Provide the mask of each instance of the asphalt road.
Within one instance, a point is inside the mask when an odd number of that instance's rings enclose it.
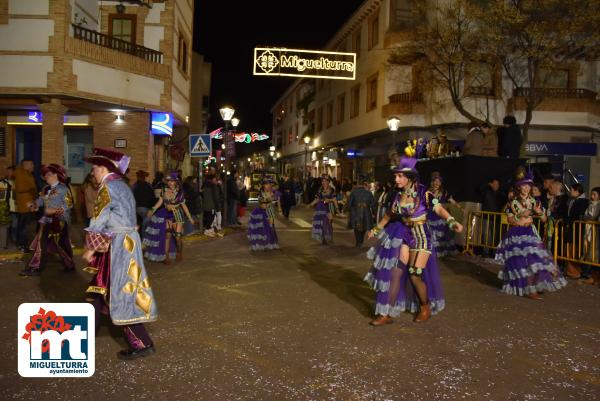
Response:
[[[0,342],[0,400],[346,400],[544,400],[600,400],[600,289],[572,282],[560,292],[545,295],[541,302],[500,294],[496,266],[485,264],[478,259],[458,257],[441,262],[447,301],[447,309],[424,324],[415,324],[407,313],[386,327],[370,327],[374,296],[361,279],[369,268],[364,249],[353,248],[353,235],[340,220],[335,224],[334,245],[321,246],[310,239],[310,213],[304,209],[292,211],[292,220],[278,223],[282,250],[250,254],[243,229],[221,239],[186,242],[184,262],[175,265],[147,264],[160,314],[158,322],[147,325],[158,351],[149,358],[126,362],[118,360],[115,354],[125,345],[119,330],[104,322],[96,340],[96,374],[86,379],[23,379],[17,373],[17,307],[22,302],[77,302],[83,300],[88,276],[83,270],[71,275],[61,272],[59,264],[50,264],[40,277],[18,277],[21,264],[4,262],[0,266],[1,321]]]

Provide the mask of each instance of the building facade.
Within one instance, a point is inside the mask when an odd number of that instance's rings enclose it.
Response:
[[[191,84],[191,56],[193,25],[193,2],[189,0],[160,1],[156,0],[123,1],[75,0],[0,0],[0,132],[4,145],[0,152],[0,166],[18,163],[24,159],[31,159],[38,165],[52,163],[64,164],[74,184],[81,183],[90,168],[81,160],[93,147],[116,148],[132,156],[130,178],[141,168],[151,174],[164,168],[167,158],[166,147],[169,130],[186,129],[189,120]],[[164,135],[152,135],[153,120],[159,129],[154,131]]]
[[[301,79],[290,86],[272,108],[274,142],[282,154],[282,169],[297,175],[303,174],[305,168],[313,175],[327,173],[338,178],[369,179],[386,176],[388,151],[395,145],[402,148],[408,139],[430,138],[443,129],[450,140],[459,143],[466,138],[468,120],[458,112],[444,91],[429,88],[425,83],[423,63],[415,58],[390,62],[390,57],[396,48],[409,42],[414,34],[414,2],[409,0],[366,0],[331,39],[323,50],[357,52],[356,80]],[[572,174],[582,180],[587,188],[600,185],[600,161],[596,149],[600,123],[600,103],[598,96],[600,81],[600,61],[588,60],[574,63],[557,72],[557,77],[546,90],[545,101],[534,110],[526,152],[532,161],[549,165],[555,173]],[[473,114],[500,126],[506,113],[514,114],[520,124],[524,119],[523,94],[513,88],[509,80],[499,71],[490,71],[488,79],[472,88],[466,107]],[[395,134],[389,131],[386,122],[391,115],[400,118],[400,130]],[[303,140],[304,135],[311,137],[308,146]]]

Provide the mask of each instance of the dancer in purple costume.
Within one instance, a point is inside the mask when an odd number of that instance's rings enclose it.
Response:
[[[496,260],[504,265],[503,270],[499,272],[498,277],[503,281],[502,292],[513,295],[524,296],[536,300],[541,299],[540,292],[558,290],[566,285],[566,281],[555,264],[542,242],[533,224],[533,216],[539,216],[542,222],[546,222],[546,214],[540,203],[531,196],[531,189],[533,185],[533,175],[530,171],[526,174],[522,169],[517,176],[516,186],[518,190],[517,197],[508,203],[507,214],[508,221],[511,226],[496,252]]]
[[[416,158],[403,157],[393,171],[395,175],[396,191],[390,208],[380,222],[369,233],[369,238],[376,236],[380,240],[377,246],[370,249],[367,257],[375,260],[365,279],[376,292],[375,318],[370,324],[377,326],[392,323],[394,318],[404,311],[417,313],[414,322],[423,322],[429,319],[431,314],[435,314],[444,309],[445,301],[439,275],[435,251],[432,246],[431,236],[427,224],[427,212],[432,210],[445,220],[452,230],[460,233],[463,228],[441,205],[437,200],[418,180],[418,173],[415,168]]]
[[[316,205],[312,223],[312,238],[320,242],[324,245],[333,240],[333,230],[332,221],[337,209],[337,200],[335,191],[331,185],[331,179],[327,176],[323,176],[321,181],[322,185],[313,201],[307,207],[312,207]]]
[[[454,238],[454,233],[442,218],[434,211],[429,210],[427,217],[427,224],[430,229],[434,248],[438,257],[441,258],[451,255],[456,255],[458,252]],[[431,176],[431,182],[429,191],[440,204],[445,204],[449,203],[461,207],[446,190],[443,186],[443,179],[439,172],[433,172]]]
[[[250,215],[249,219],[247,236],[250,244],[250,250],[254,251],[259,250],[268,250],[279,249],[278,238],[275,229],[275,194],[272,188],[273,181],[267,178],[263,180],[261,191],[258,198],[259,207],[255,208]]]
[[[166,264],[171,264],[170,259],[174,258],[178,261],[182,261],[182,243],[184,216],[186,217],[194,224],[195,222],[188,209],[185,203],[184,192],[181,187],[178,175],[175,173],[171,173],[166,177],[167,185],[162,191],[157,203],[148,212],[148,217],[150,217],[150,221],[146,230],[143,243],[146,248],[144,256],[151,261],[161,261]]]

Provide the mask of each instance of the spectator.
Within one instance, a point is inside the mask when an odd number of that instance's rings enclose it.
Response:
[[[152,187],[154,191],[155,199],[161,196],[161,194],[166,185],[164,181],[164,173],[159,171],[160,172],[156,172],[155,177],[152,183]]]
[[[290,210],[294,204],[295,199],[294,190],[294,186],[292,181],[288,175],[284,175],[283,180],[279,188],[281,196],[280,199],[280,203],[283,216],[287,219],[289,219]]]
[[[495,131],[491,129],[490,125],[487,123],[485,123],[480,126],[481,131],[483,135],[482,140],[482,156],[493,157],[498,157],[498,138]]]
[[[581,236],[579,230],[581,227],[574,227],[573,222],[582,219],[589,205],[589,201],[586,197],[582,185],[578,183],[572,185],[570,192],[570,196],[567,208],[567,217],[565,226],[567,247],[567,257],[571,259],[580,259],[583,255],[580,238]],[[567,261],[566,276],[573,279],[577,279],[581,278],[581,268],[578,263],[571,261]]]
[[[184,180],[182,185],[184,193],[185,203],[187,207],[195,222],[200,222],[199,216],[203,215],[202,214],[202,199],[198,190],[197,185],[197,181],[195,177],[189,176]],[[194,232],[195,230],[194,224],[190,220],[186,220],[184,224],[184,234],[188,235]]]
[[[472,122],[468,125],[469,129],[463,151],[464,155],[482,156],[483,152],[483,134],[481,129],[477,123]]]
[[[207,175],[202,187],[203,211],[204,235],[211,237],[215,237],[216,235],[215,229],[216,219],[216,214],[219,206],[219,198],[217,184],[217,178],[213,175]]]
[[[148,215],[148,211],[153,207],[157,200],[153,188],[146,180],[149,174],[145,171],[139,169],[136,174],[137,179],[133,186],[132,190],[135,198],[136,206],[136,212],[138,225],[140,228],[140,232],[142,237],[144,236],[146,227],[149,219]]]
[[[522,141],[522,136],[521,131],[516,122],[516,117],[508,115],[503,118],[503,127],[500,127],[498,132],[499,148],[499,156],[502,158],[519,158]]]
[[[85,227],[88,227],[91,219],[93,218],[94,209],[94,205],[96,201],[98,194],[99,186],[95,179],[94,175],[90,172],[86,177],[82,185],[84,203],[85,213]]]
[[[8,246],[9,229],[11,222],[10,201],[12,197],[12,185],[9,180],[10,172],[8,167],[4,178],[0,179],[0,246],[7,250]]]
[[[228,176],[226,181],[227,201],[227,226],[232,227],[238,227],[239,225],[237,219],[237,210],[239,202],[240,196],[238,185],[239,174],[236,170]]]
[[[248,191],[245,184],[243,180],[238,181],[238,186],[240,193],[240,201],[238,209],[238,224],[241,225],[241,221],[240,219],[245,216],[245,210],[247,206],[248,198]]]
[[[594,224],[586,224],[584,236],[585,261],[586,261],[598,264],[600,260],[600,249],[599,238],[600,233],[599,226]],[[598,223],[600,215],[600,187],[594,187],[590,193],[590,201],[583,218],[585,220]],[[600,271],[597,267],[593,267],[590,265],[586,264],[582,266],[582,278],[584,278],[584,283],[594,285],[600,281]]]
[[[499,179],[496,178],[492,178],[483,189],[482,211],[486,212],[501,213],[504,211],[504,206],[507,202],[506,196],[500,191],[501,185]],[[483,218],[482,225],[484,239],[489,239],[490,245],[496,246],[500,239],[501,217],[500,215],[491,215],[493,216]],[[484,257],[489,257],[490,248],[484,247],[483,251]]]
[[[6,177],[5,177],[11,188],[11,191],[9,199],[9,208],[11,220],[10,225],[10,231],[9,229],[10,238],[15,245],[17,242],[17,234],[18,214],[16,210],[16,195],[14,190],[15,180],[15,165],[7,166],[6,173]]]
[[[543,179],[542,190],[542,197],[541,195],[542,206],[546,209],[548,209],[549,199],[552,197],[551,190],[552,185],[555,181],[555,177],[551,174],[546,174]]]
[[[300,178],[294,180],[294,185],[295,203],[297,206],[301,205],[302,201],[303,189],[303,184]]]
[[[545,228],[545,240],[546,246],[549,251],[553,250],[553,239],[555,234],[554,231],[555,222],[560,219],[564,220],[567,216],[567,210],[568,196],[563,191],[563,186],[560,181],[554,180],[550,186],[550,196],[548,200],[548,207],[546,212],[548,217]]]
[[[23,252],[28,252],[28,246],[30,242],[28,235],[29,228],[35,219],[35,214],[30,209],[28,205],[34,201],[37,197],[37,188],[33,174],[34,168],[34,164],[32,160],[23,160],[20,165],[15,171],[15,182],[14,189],[16,197],[16,210],[18,214],[17,233],[17,247]]]

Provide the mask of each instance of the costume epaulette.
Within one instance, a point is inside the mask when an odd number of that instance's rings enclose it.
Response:
[[[109,191],[106,185],[103,185],[100,189],[94,205],[94,219],[98,218],[107,205],[111,202],[111,199]]]

